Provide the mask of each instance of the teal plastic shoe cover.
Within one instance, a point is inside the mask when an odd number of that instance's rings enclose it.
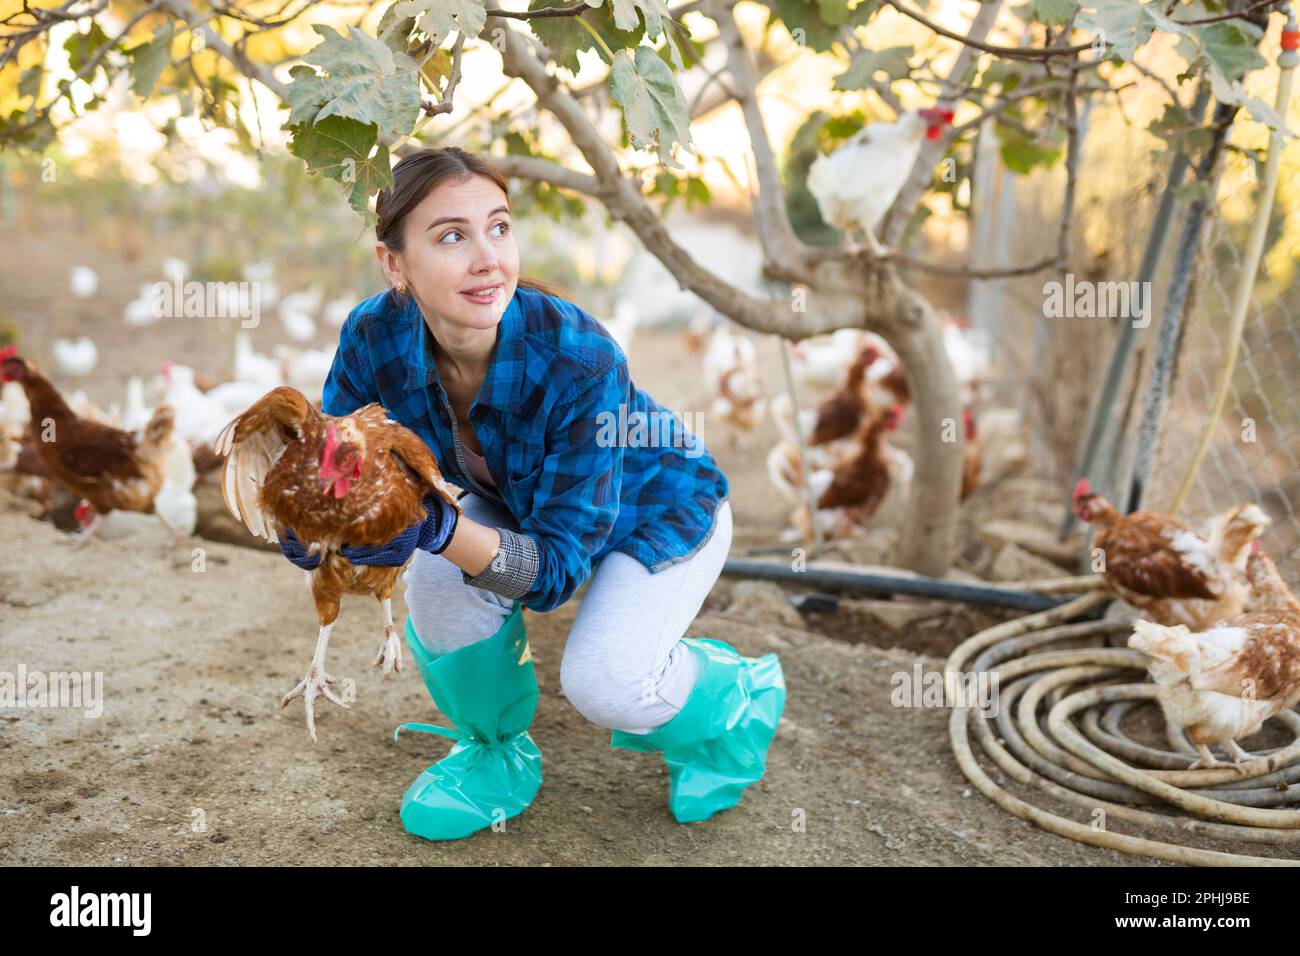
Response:
[[[431,840],[459,839],[520,813],[532,802],[542,782],[541,753],[527,731],[534,717],[539,692],[519,602],[494,636],[447,654],[433,655],[422,646],[408,615],[405,638],[435,705],[453,722],[455,730],[429,724],[409,723],[396,728],[394,739],[402,729],[444,735],[457,741],[446,757],[426,770],[408,787],[402,799],[400,817],[406,832]]]
[[[764,773],[766,756],[785,705],[786,691],[781,664],[773,652],[756,659],[743,657],[725,642],[701,638],[684,638],[682,642],[702,661],[701,676],[682,710],[670,722],[643,736],[614,729],[611,738],[611,747],[644,752],[661,752],[669,771],[669,808],[679,823],[699,822],[740,802],[744,788],[758,781]]]

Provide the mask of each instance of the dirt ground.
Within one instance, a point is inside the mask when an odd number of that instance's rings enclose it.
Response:
[[[101,718],[66,709],[1,709],[0,864],[145,865],[176,864],[757,865],[1130,865],[1147,861],[1073,843],[1011,817],[971,789],[948,749],[945,709],[896,709],[890,703],[892,673],[941,667],[943,654],[996,616],[920,605],[860,603],[839,614],[799,615],[776,587],[722,578],[689,633],[728,640],[746,655],[779,652],[790,695],[764,778],[737,807],[701,824],[678,825],[666,808],[667,774],[659,757],[610,749],[608,732],[584,720],[560,693],[559,668],[564,641],[583,594],[550,614],[525,613],[542,693],[532,734],[544,754],[544,785],[532,806],[498,833],[483,831],[464,841],[431,844],[404,833],[397,815],[402,791],[419,772],[446,752],[447,740],[411,733],[394,743],[391,730],[405,720],[440,722],[413,665],[383,685],[369,668],[381,634],[379,607],[358,597],[346,601],[330,647],[330,672],[340,681],[355,680],[356,702],[347,711],[322,703],[317,745],[307,736],[300,702],[281,712],[277,701],[303,676],[317,636],[312,605],[301,574],[276,554],[197,537],[163,558],[161,532],[69,549],[63,532],[30,517],[27,503],[0,497],[0,670],[103,672],[105,701]],[[0,302],[26,353],[47,364],[51,338],[85,332],[100,343],[100,369],[79,385],[101,404],[119,398],[129,373],[152,375],[166,358],[218,374],[228,365],[230,330],[179,321],[137,330],[122,326],[122,307],[156,271],[45,222],[40,229],[0,236]],[[730,477],[737,528],[733,554],[776,542],[786,510],[770,489],[762,465],[775,433],[768,423],[757,434],[733,436],[716,424],[703,437]],[[707,408],[694,363],[684,361],[678,334],[640,332],[632,361],[636,382],[676,411]],[[1052,516],[1050,501],[1031,502],[1014,486],[1001,500],[986,502],[983,517]],[[67,293],[66,266],[78,261],[100,270],[102,293],[88,304]],[[887,525],[846,552],[861,561],[887,558],[893,533]],[[992,554],[964,523],[965,574],[987,567]],[[274,319],[259,328],[256,348],[267,352],[282,333]],[[774,342],[761,342],[764,365],[780,382]],[[192,548],[203,548],[204,570],[194,571]],[[405,617],[399,589],[394,616]]]

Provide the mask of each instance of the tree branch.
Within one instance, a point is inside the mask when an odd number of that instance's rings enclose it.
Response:
[[[574,170],[552,161],[536,157],[508,154],[501,156],[487,156],[488,161],[503,175],[509,177],[544,181],[558,187],[570,189],[595,197],[600,195],[599,181],[593,176]]]
[[[889,246],[896,245],[932,178],[933,169],[946,149],[953,133],[950,129],[936,141],[925,140],[904,186],[897,196],[880,229],[880,241]],[[947,78],[950,81],[963,75],[974,60],[976,47],[966,40],[980,42],[991,30],[1001,9],[1001,0],[991,0],[981,6],[973,19]],[[951,95],[941,95],[937,105],[956,108],[958,97]]]
[[[732,11],[735,0],[710,0],[704,10],[716,22],[727,53],[727,64],[735,85],[735,97],[742,110],[751,141],[759,185],[757,226],[765,256],[770,262],[782,262],[798,269],[815,251],[797,237],[790,222],[776,160],[767,134],[756,94],[757,78],[747,49]]]
[[[1072,55],[1093,48],[1092,43],[1069,46],[1045,47],[1041,48],[1029,47],[1007,47],[986,43],[969,33],[965,36],[945,29],[922,15],[903,6],[896,0],[883,0],[884,3],[906,16],[925,26],[939,35],[959,42],[967,47],[1013,59],[1044,60],[1055,56]],[[1270,0],[1270,2],[1281,2],[1281,0]]]
[[[203,36],[205,45],[230,63],[243,75],[259,82],[273,92],[282,101],[287,103],[287,85],[278,80],[269,68],[251,61],[244,53],[226,41],[187,0],[159,0],[160,7],[185,23],[190,30]]]
[[[892,323],[894,302],[887,293],[875,297],[863,294],[862,281],[841,283],[845,290],[810,294],[808,311],[796,311],[789,299],[761,299],[741,290],[709,270],[670,236],[658,213],[642,195],[639,183],[623,174],[611,149],[580,105],[546,69],[517,30],[504,27],[503,72],[523,80],[537,96],[538,104],[555,116],[594,173],[589,178],[562,167],[555,169],[541,161],[523,163],[520,157],[507,157],[498,168],[518,170],[525,175],[544,172],[560,175],[569,184],[597,198],[615,218],[627,224],[650,252],[666,267],[680,285],[738,323],[759,332],[781,334],[796,341],[847,326]],[[843,264],[813,263],[811,275],[800,275],[797,279],[816,289],[820,270],[844,271]],[[499,19],[488,27],[506,26]]]

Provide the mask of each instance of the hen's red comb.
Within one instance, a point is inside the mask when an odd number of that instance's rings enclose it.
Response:
[[[0,349],[0,362],[2,362],[17,355],[17,346],[12,344]]]
[[[1081,478],[1077,483],[1073,492],[1073,501],[1077,503],[1082,497],[1092,494],[1090,482],[1085,478]]]

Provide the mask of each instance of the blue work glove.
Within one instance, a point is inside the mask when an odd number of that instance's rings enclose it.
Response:
[[[297,566],[308,571],[314,570],[321,562],[320,552],[309,554],[306,548],[296,536],[291,528],[285,527],[279,537],[279,546],[284,556]]]
[[[459,512],[438,495],[430,493],[422,500],[427,515],[425,520],[414,524],[386,544],[378,546],[343,546],[339,552],[353,564],[393,567],[405,564],[417,548],[440,555],[450,541],[458,522]],[[285,528],[279,542],[282,554],[298,567],[310,571],[318,567],[321,561],[320,553],[310,554],[291,528]]]
[[[343,546],[339,552],[354,564],[394,567],[405,564],[417,548],[440,555],[451,539],[458,522],[459,512],[438,495],[430,493],[422,501],[428,515],[424,521],[413,524],[395,538],[381,546]]]

